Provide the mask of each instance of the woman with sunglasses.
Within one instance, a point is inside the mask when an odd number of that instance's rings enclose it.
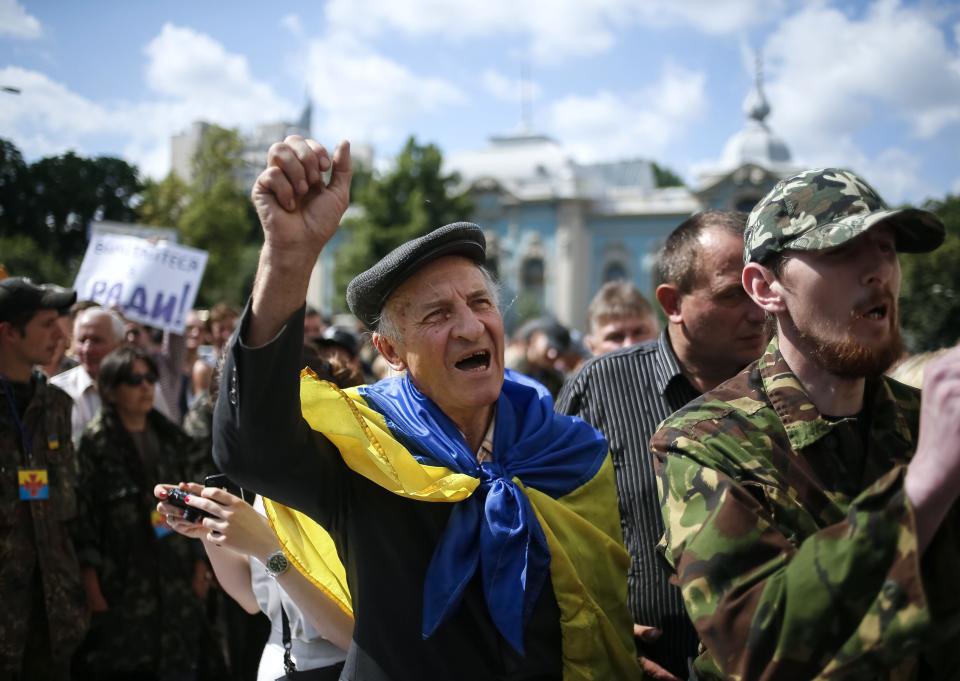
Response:
[[[152,493],[155,480],[192,479],[197,467],[190,460],[196,447],[181,429],[153,408],[158,369],[152,358],[141,350],[127,345],[112,352],[102,361],[97,386],[104,406],[83,432],[78,449],[80,472],[80,503],[79,552],[87,598],[94,618],[88,640],[75,659],[85,678],[158,678],[172,675],[179,679],[198,679],[199,646],[206,635],[202,602],[209,584],[209,569],[189,540],[172,531],[156,510]]]

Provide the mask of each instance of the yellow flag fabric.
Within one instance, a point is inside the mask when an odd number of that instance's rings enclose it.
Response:
[[[527,495],[545,534],[551,554],[550,577],[560,610],[564,681],[643,678],[636,659],[628,610],[626,576],[630,559],[622,544],[612,463],[609,457],[593,478],[560,500],[516,482]],[[301,378],[301,406],[307,423],[336,445],[349,468],[395,494],[427,502],[456,502],[470,497],[480,480],[441,467],[422,465],[394,438],[381,414],[368,407],[356,389],[342,390],[305,370]],[[303,514],[266,499],[267,515],[288,557],[308,578],[350,613],[350,597],[343,566],[327,531]]]

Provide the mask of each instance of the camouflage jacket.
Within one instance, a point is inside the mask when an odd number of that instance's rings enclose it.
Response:
[[[163,527],[157,532],[153,488],[157,482],[176,482],[192,479],[191,460],[195,443],[155,409],[148,416],[148,430],[156,438],[155,461],[144,463],[133,440],[113,410],[105,406],[85,428],[79,446],[81,523],[78,541],[81,565],[95,568],[109,610],[95,616],[83,663],[102,673],[132,673],[136,670],[165,668],[185,671],[196,668],[199,642],[204,621],[201,603],[192,590],[193,572],[198,556],[196,543]]]
[[[52,649],[68,655],[82,640],[88,623],[88,616],[72,534],[77,518],[76,489],[77,485],[76,462],[71,439],[71,413],[73,401],[66,393],[48,383],[41,372],[35,371],[32,377],[33,394],[21,418],[33,455],[28,458],[6,396],[0,396],[0,558],[0,658],[20,659],[26,639],[28,624],[37,586],[41,586]],[[48,477],[48,500],[20,501],[18,471],[19,467],[46,469]]]
[[[960,675],[960,590],[955,588],[960,560],[960,521],[954,508],[922,558],[918,554],[913,511],[903,490],[905,468],[915,449],[920,409],[919,392],[886,378],[867,380],[864,411],[858,418],[830,419],[820,415],[780,354],[775,338],[759,361],[667,419],[652,440],[665,532],[659,546],[679,582],[686,606],[706,649],[695,664],[701,679],[953,679]]]

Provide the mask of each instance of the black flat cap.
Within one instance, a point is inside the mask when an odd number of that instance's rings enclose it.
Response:
[[[417,239],[406,242],[389,253],[371,268],[358,275],[349,283],[347,291],[347,302],[352,313],[371,329],[375,329],[383,306],[392,292],[424,265],[443,256],[458,255],[465,257],[481,266],[485,261],[485,239],[481,228],[472,223],[459,222],[443,226]]]
[[[23,313],[45,309],[51,309],[56,310],[62,314],[68,311],[71,305],[76,301],[77,295],[75,291],[51,284],[37,285],[28,278],[20,277],[10,277],[0,281],[0,321],[8,321]]]

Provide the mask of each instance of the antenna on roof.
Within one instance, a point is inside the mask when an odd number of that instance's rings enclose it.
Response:
[[[755,69],[754,80],[754,88],[748,95],[744,103],[744,113],[750,118],[763,125],[771,110],[769,104],[766,99],[763,89],[763,61],[761,49],[754,50]]]

